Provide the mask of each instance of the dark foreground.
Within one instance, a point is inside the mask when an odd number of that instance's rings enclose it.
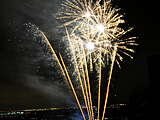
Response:
[[[0,113],[0,120],[83,120],[83,119],[79,110],[75,108],[50,108],[48,109],[41,109],[29,110],[13,111],[7,112],[9,111],[1,112]],[[129,110],[127,106],[123,104],[119,104],[117,105],[113,105],[107,108],[107,114],[105,119],[108,120],[132,120],[130,119],[129,118]],[[95,113],[95,117],[96,115],[98,113]],[[95,109],[94,109],[95,111],[97,110]]]

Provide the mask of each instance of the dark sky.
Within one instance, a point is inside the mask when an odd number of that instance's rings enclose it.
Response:
[[[26,31],[24,24],[30,22],[36,25],[47,34],[50,41],[55,41],[55,21],[54,17],[56,10],[56,0],[2,0],[0,6],[1,4],[1,8],[0,37],[0,110],[11,109],[24,109],[28,108],[49,107],[55,107],[68,106],[73,105],[73,101],[71,98],[67,88],[62,81],[57,79],[52,72],[52,68],[50,65],[50,61],[44,56],[44,52],[41,48]],[[145,97],[148,91],[152,88],[151,83],[154,83],[152,77],[154,74],[155,67],[153,67],[154,63],[159,57],[160,53],[159,40],[157,33],[154,28],[158,23],[154,17],[156,13],[152,13],[156,10],[152,7],[157,3],[150,4],[148,1],[140,0],[113,0],[116,5],[120,7],[124,11],[126,16],[127,24],[134,27],[133,35],[138,36],[138,40],[137,41],[140,45],[136,48],[135,59],[133,60],[126,59],[125,63],[122,63],[122,69],[118,69],[114,71],[113,78],[113,93],[117,95],[111,99],[113,99],[115,103],[128,103],[136,96],[141,97]]]

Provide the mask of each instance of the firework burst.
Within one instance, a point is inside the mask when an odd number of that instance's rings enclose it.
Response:
[[[97,97],[98,99],[97,103],[98,113],[97,120],[104,120],[109,91],[112,74],[113,67],[115,62],[120,66],[119,61],[123,61],[123,55],[127,55],[131,58],[133,57],[129,53],[135,53],[133,49],[129,48],[129,46],[136,45],[135,41],[136,37],[130,37],[124,38],[125,34],[132,30],[132,28],[125,29],[120,25],[126,23],[123,19],[124,16],[121,14],[119,9],[113,8],[110,0],[98,0],[94,2],[91,0],[66,0],[61,4],[61,8],[57,14],[57,18],[61,25],[58,27],[65,28],[65,34],[64,39],[69,41],[70,53],[72,53],[72,61],[75,66],[75,73],[77,73],[79,85],[82,91],[83,96],[88,115],[88,119],[91,120],[95,119],[92,101],[91,87],[90,85],[89,72],[93,72],[93,66],[96,66],[95,70],[97,74],[97,81],[98,93]],[[83,109],[74,86],[73,81],[70,76],[62,56],[56,54],[52,46],[42,31],[40,31],[40,35],[44,37],[44,42],[50,49],[51,54],[55,58],[60,69],[64,77],[67,81],[68,85],[71,89],[74,96],[77,102],[79,108],[82,114],[84,119],[86,119]],[[108,78],[108,83],[107,87],[105,100],[104,104],[104,108],[100,108],[101,100],[101,89],[102,69],[106,66],[110,66]],[[100,109],[104,109],[101,117],[100,115]]]
[[[104,118],[105,111],[108,98],[109,89],[112,72],[113,67],[115,60],[119,66],[120,67],[119,61],[123,61],[123,54],[128,56],[131,58],[133,57],[129,54],[134,52],[134,50],[127,47],[133,45],[137,45],[135,42],[136,37],[134,37],[124,38],[123,36],[127,33],[133,29],[131,28],[130,28],[126,30],[121,27],[120,28],[120,24],[124,24],[126,22],[123,20],[123,16],[124,15],[120,14],[119,9],[113,8],[110,0],[96,0],[98,1],[94,2],[91,0],[67,0],[62,4],[62,8],[58,15],[57,19],[59,19],[63,22],[61,26],[65,26],[67,29],[67,36],[71,43],[73,47],[72,48],[75,53],[75,58],[77,62],[77,66],[78,68],[82,68],[83,66],[87,66],[87,62],[88,62],[90,67],[90,71],[93,71],[93,64],[96,64],[98,83],[98,115],[97,119],[100,119],[99,113],[100,111],[100,96],[101,90],[100,92],[101,86],[101,67],[106,65],[110,65],[111,68],[110,68],[108,81],[107,90],[102,119],[103,120]],[[91,95],[89,95],[88,98],[88,110],[90,117],[93,113],[92,109],[92,101],[90,101]],[[85,91],[84,96],[89,92],[90,86],[88,82],[87,86],[88,85]],[[87,67],[86,68],[86,74],[88,74]]]
[[[137,45],[135,42],[136,37],[122,38],[126,33],[132,30],[132,28],[125,30],[121,27],[120,28],[120,24],[126,23],[123,19],[123,15],[119,14],[119,9],[113,8],[111,4],[111,1],[108,1],[104,0],[103,2],[100,0],[94,3],[90,0],[67,0],[61,5],[63,6],[61,12],[59,12],[57,19],[61,20],[63,25],[61,26],[66,26],[68,29],[70,38],[74,46],[83,46],[85,49],[86,55],[91,65],[100,57],[102,58],[101,62],[108,60],[111,58],[112,51],[114,50],[114,47],[117,47],[118,49],[116,57],[117,57],[116,61],[119,66],[119,60],[122,61],[123,59],[122,54],[124,54],[132,58],[132,57],[129,53],[135,51],[127,47],[129,45]],[[80,53],[75,55],[77,56],[76,57],[82,60],[80,52]],[[80,47],[76,47],[75,50],[78,53],[79,49],[78,50],[76,49]],[[101,55],[97,54],[100,50],[101,54]]]

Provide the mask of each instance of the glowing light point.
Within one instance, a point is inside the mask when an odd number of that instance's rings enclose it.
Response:
[[[106,47],[110,47],[111,49],[112,45],[110,43],[106,43],[105,45]]]
[[[99,31],[100,33],[104,32],[105,28],[103,24],[98,24],[96,27],[98,32]]]
[[[86,44],[86,48],[89,50],[94,50],[95,48],[95,47],[94,43],[90,42],[89,42]]]
[[[83,17],[90,18],[91,14],[90,12],[86,12],[83,16]]]
[[[113,47],[116,51],[117,49],[118,45],[114,45]]]

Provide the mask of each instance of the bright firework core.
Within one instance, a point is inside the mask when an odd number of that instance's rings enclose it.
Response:
[[[89,18],[91,15],[91,13],[89,12],[85,12],[87,13],[84,13],[83,17]]]
[[[98,24],[96,27],[98,32],[100,32],[100,33],[104,32],[105,28],[103,24]]]
[[[91,51],[95,49],[95,46],[93,42],[90,42],[86,43],[85,47],[89,50]]]

